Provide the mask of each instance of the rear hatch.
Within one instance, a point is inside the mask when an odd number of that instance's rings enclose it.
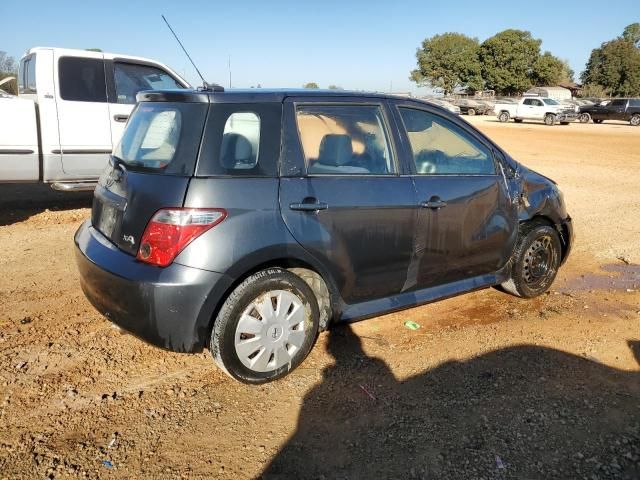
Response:
[[[102,174],[94,194],[92,214],[92,225],[122,250],[135,256],[147,224],[155,212],[164,207],[182,207],[189,181],[194,172],[208,106],[208,102],[192,101],[156,101],[139,103],[132,113],[119,145],[115,149],[108,166]]]

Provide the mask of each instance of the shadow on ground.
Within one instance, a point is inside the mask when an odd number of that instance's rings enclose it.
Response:
[[[39,184],[0,184],[0,226],[9,225],[23,221],[36,214],[49,210],[57,211],[91,207],[93,192],[79,192],[71,193],[54,191],[49,185]]]
[[[330,332],[329,349],[336,363],[323,371],[323,382],[307,394],[302,407],[296,432],[264,471],[262,478],[332,479],[441,478],[479,479],[508,478],[528,479],[571,478],[640,478],[640,373],[621,371],[590,360],[552,349],[526,345],[495,351],[464,362],[451,361],[403,381],[398,381],[383,361],[365,355],[359,339],[348,326],[335,328]],[[629,347],[640,365],[640,341],[629,341]]]

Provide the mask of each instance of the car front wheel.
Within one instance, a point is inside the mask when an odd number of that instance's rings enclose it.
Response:
[[[500,122],[504,123],[509,121],[510,117],[509,113],[505,111],[504,111],[499,114],[498,119]]]
[[[630,120],[630,124],[633,126],[640,126],[640,114],[634,114],[631,118]]]
[[[319,318],[318,302],[313,292],[306,282],[291,272],[276,268],[272,268],[253,274],[240,284],[227,298],[215,320],[211,337],[210,350],[218,366],[231,377],[244,383],[256,384],[268,382],[283,377],[302,363],[312,348],[318,334]]]
[[[553,126],[556,122],[556,116],[553,114],[546,114],[544,118],[544,123],[549,126]]]
[[[579,115],[579,119],[580,123],[589,123],[589,122],[591,119],[591,117],[589,113],[583,113]]]
[[[531,298],[541,295],[550,287],[556,276],[561,260],[561,246],[559,236],[555,229],[545,224],[533,223],[535,224],[523,224],[520,229],[520,236],[513,255],[511,272],[509,280],[500,286],[503,290],[516,296],[527,298]]]

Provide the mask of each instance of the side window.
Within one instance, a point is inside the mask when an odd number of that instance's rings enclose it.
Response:
[[[626,100],[613,100],[609,106],[616,107],[624,106],[626,102]]]
[[[301,105],[296,108],[296,119],[300,138],[307,165],[307,174],[332,174],[336,175],[353,174],[359,175],[376,174],[391,174],[395,172],[390,146],[385,130],[381,107],[377,106],[345,105]]]
[[[523,103],[525,105],[530,105],[528,106],[534,105],[534,101],[531,99],[525,99]]]
[[[63,100],[89,102],[106,102],[107,100],[104,65],[104,61],[100,59],[96,59],[73,57],[62,57],[59,61],[59,69],[60,95]]]
[[[219,160],[222,167],[230,173],[234,171],[255,169],[258,161],[260,138],[260,118],[255,113],[249,112],[234,112],[227,119],[224,127],[222,140],[219,155]]]
[[[540,106],[544,106],[543,102],[539,100],[533,99],[532,101],[532,105],[540,107]]]
[[[130,104],[135,104],[137,93],[144,90],[175,89],[185,88],[165,71],[155,67],[145,65],[122,62],[114,62],[114,77],[117,103]]]
[[[458,126],[446,119],[422,110],[403,107],[399,109],[412,150],[417,174],[451,174],[490,175],[495,174],[495,165],[490,151],[482,144]]]
[[[19,72],[19,78],[18,82],[19,86],[19,93],[24,94],[37,93],[36,86],[35,68],[36,68],[36,55],[31,55],[21,61]]]

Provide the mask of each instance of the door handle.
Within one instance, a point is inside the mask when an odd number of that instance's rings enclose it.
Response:
[[[289,206],[291,210],[311,212],[314,212],[328,209],[328,204],[324,202],[301,202],[299,203],[291,203]]]
[[[117,114],[116,113],[113,117],[113,119],[117,122],[119,122],[124,123],[128,121],[129,115]]]
[[[447,203],[443,201],[438,197],[433,197],[429,200],[424,202],[421,202],[420,206],[423,208],[437,209],[445,207]]]

